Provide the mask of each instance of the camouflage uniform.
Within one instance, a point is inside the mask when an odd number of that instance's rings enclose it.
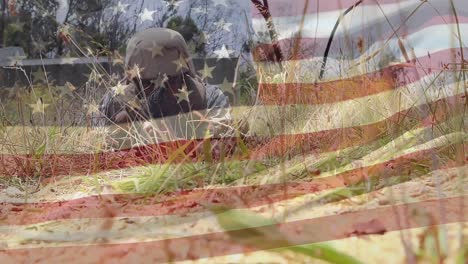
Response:
[[[92,119],[95,126],[106,126],[112,124],[119,124],[137,121],[156,121],[163,118],[170,123],[171,130],[176,133],[178,138],[187,138],[200,137],[208,127],[211,134],[219,135],[226,132],[231,120],[229,100],[218,87],[206,84],[197,74],[189,54],[187,46],[182,36],[173,30],[158,28],[152,28],[136,34],[128,43],[125,61],[125,67],[131,75],[127,77],[125,87],[118,92],[114,89],[107,92],[100,105],[100,114]],[[197,132],[188,128],[188,124],[194,124],[189,119],[194,117],[194,111],[200,112],[204,121],[196,125]],[[168,85],[168,78],[179,80],[176,84],[177,92],[185,93],[185,97],[175,92],[174,86]],[[194,118],[200,119],[200,116]]]

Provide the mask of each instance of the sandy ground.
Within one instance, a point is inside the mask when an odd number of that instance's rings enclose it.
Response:
[[[456,169],[443,174],[439,173],[432,174],[390,187],[337,202],[321,205],[289,213],[287,220],[291,221],[343,213],[363,209],[369,209],[399,203],[421,201],[442,197],[459,196],[461,178],[464,190],[468,191],[468,180],[465,169]],[[76,221],[56,221],[38,225],[20,226],[0,226],[0,248],[21,248],[78,244],[88,245],[96,243],[96,237],[101,236],[99,228],[103,226],[103,221],[98,219],[89,219]],[[110,231],[105,234],[107,241],[116,243],[121,242],[140,242],[180,236],[202,234],[206,232],[223,231],[212,214],[190,216],[179,222],[167,217],[150,217],[134,219],[124,222],[117,218]],[[429,228],[418,228],[399,232],[387,232],[382,235],[370,235],[362,237],[354,237],[328,242],[336,249],[353,256],[365,263],[405,263],[405,257],[402,236],[414,251],[424,249],[419,240]],[[24,189],[34,189],[33,182],[29,186],[9,185],[8,187],[4,184],[0,186],[0,201],[17,202],[48,201],[60,199],[74,199],[100,193],[115,193],[110,183],[122,177],[122,172],[114,171],[103,175],[93,180],[76,177],[53,182],[33,194],[25,195]],[[183,263],[322,263],[291,252],[258,251],[253,253],[225,256]],[[444,232],[447,258],[444,263],[455,263],[461,234],[468,235],[468,226],[464,223],[438,226]],[[252,208],[252,210],[267,217],[273,212],[279,214],[289,212],[317,195],[307,195],[263,207]],[[161,222],[170,223],[170,232],[153,232],[156,226],[164,226]],[[53,230],[53,233],[44,233],[43,230]],[[427,259],[419,263],[430,263]],[[36,226],[33,232],[31,226]]]

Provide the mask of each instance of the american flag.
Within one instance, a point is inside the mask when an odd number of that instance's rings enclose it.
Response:
[[[46,124],[4,126],[2,132],[1,163],[3,176],[0,215],[0,258],[4,263],[61,262],[136,262],[153,263],[204,259],[216,263],[249,262],[248,253],[289,247],[295,253],[311,248],[313,257],[333,262],[327,254],[330,241],[348,241],[352,237],[400,234],[404,253],[396,262],[414,262],[417,258],[408,230],[438,226],[449,228],[468,221],[465,211],[468,199],[463,193],[467,186],[465,145],[466,69],[468,6],[463,0],[335,0],[319,1],[254,0],[242,2],[249,5],[247,29],[253,47],[251,51],[259,84],[254,106],[236,105],[232,107],[233,116],[248,120],[250,130],[247,136],[234,136],[238,146],[235,153],[222,159],[192,161],[183,154],[190,145],[204,146],[206,139],[203,134],[194,140],[142,140],[136,145],[101,151],[94,144],[103,133],[119,130],[115,125],[98,132],[84,126],[73,126],[64,132]],[[228,0],[210,0],[190,11],[206,17],[220,10],[236,9],[237,2]],[[27,144],[11,144],[18,135],[40,136],[46,133],[56,141],[40,143],[32,153]],[[28,106],[36,117],[57,106],[40,98]],[[235,48],[222,43],[213,51],[217,62],[228,60]],[[158,11],[145,7],[135,16],[141,24],[155,21]],[[335,262],[360,263],[356,252],[346,249]],[[131,2],[118,1],[112,9],[114,14],[130,12]],[[211,77],[217,66],[204,63],[200,71],[204,78]],[[229,34],[233,22],[217,21],[216,30]],[[18,177],[36,174],[44,178],[39,182],[15,181]],[[259,261],[299,261],[280,254],[271,260],[262,255]],[[232,79],[221,78],[225,92],[236,85],[235,74]],[[457,230],[458,242],[447,242],[464,249],[463,234],[467,228]],[[168,7],[184,8],[182,1],[165,1]],[[97,101],[86,104],[88,113],[97,111]],[[61,88],[72,94],[76,88],[69,83]],[[141,158],[142,149],[153,155],[151,160]],[[4,68],[20,70],[21,64],[13,63]],[[453,259],[454,252],[448,250],[443,258]],[[156,183],[158,187],[148,192],[147,186]],[[146,182],[139,181],[141,175],[148,176]],[[47,73],[41,72],[35,76],[47,77]],[[230,177],[235,180],[214,181]]]

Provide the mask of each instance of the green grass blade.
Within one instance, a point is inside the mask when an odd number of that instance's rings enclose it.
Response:
[[[292,244],[276,227],[277,222],[273,220],[248,211],[239,209],[231,210],[229,208],[221,206],[211,207],[207,207],[216,215],[218,222],[225,231],[237,231],[228,233],[234,241],[250,246],[256,246],[259,248],[265,248],[277,251],[290,251],[332,263],[344,263],[357,264],[361,262],[350,256],[334,249],[330,246],[325,244],[319,243],[297,246],[288,246]]]
[[[322,243],[318,243],[314,244],[296,246],[282,249],[280,250],[288,250],[314,258],[323,260],[330,263],[349,264],[361,264],[362,262],[349,255],[343,253],[338,251],[332,247],[326,244]]]

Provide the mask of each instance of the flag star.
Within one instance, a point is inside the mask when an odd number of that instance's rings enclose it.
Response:
[[[213,77],[212,73],[215,68],[216,67],[209,67],[208,64],[205,63],[204,66],[204,68],[198,72],[202,75],[202,79],[213,78]]]
[[[35,50],[37,52],[42,52],[46,50],[47,46],[49,43],[50,42],[45,42],[41,39],[33,41],[33,50]]]
[[[217,50],[213,52],[218,56],[218,60],[225,58],[230,59],[230,53],[231,53],[235,52],[232,50],[228,50],[224,44],[220,50]]]
[[[155,10],[151,11],[146,8],[145,8],[143,12],[138,15],[141,21],[141,23],[142,23],[148,20],[149,21],[154,21],[153,16],[155,12],[156,14],[156,11]]]
[[[68,82],[66,82],[64,86],[57,86],[58,89],[59,87],[59,97],[63,97],[67,95],[73,95],[73,93],[76,89],[76,87],[72,84]]]
[[[42,98],[39,98],[35,104],[30,104],[28,105],[32,108],[33,114],[38,113],[44,114],[44,110],[50,105],[48,104],[44,104],[42,100]]]
[[[172,62],[177,66],[176,71],[179,72],[184,69],[187,70],[188,70],[188,66],[186,61],[183,57],[179,57],[179,59],[176,59],[176,60]]]
[[[94,100],[90,103],[86,104],[87,111],[87,115],[91,115],[95,113],[100,113],[99,106]]]
[[[136,78],[140,78],[140,72],[144,69],[140,69],[138,65],[134,64],[136,65],[132,65],[134,66],[126,72],[129,79],[131,80]]]
[[[171,7],[172,6],[177,8],[183,1],[179,0],[169,0],[165,2],[167,7]]]
[[[183,101],[185,101],[189,102],[189,96],[192,92],[193,91],[188,91],[187,87],[185,84],[181,89],[177,90],[180,92],[176,94],[177,99],[178,97],[177,103],[179,103]]]
[[[226,31],[230,32],[230,28],[232,25],[232,23],[226,23],[223,18],[222,20],[219,20],[221,21],[215,23],[215,24],[218,29],[222,29]]]
[[[157,78],[154,79],[150,82],[156,87],[160,87],[164,86],[164,85],[168,80],[168,76],[165,74],[159,74]]]
[[[212,0],[214,4],[214,6],[221,5],[225,7],[228,7],[228,3],[226,2],[229,0]]]
[[[117,5],[112,8],[113,10],[113,14],[115,15],[120,12],[121,13],[125,13],[127,8],[130,5],[128,4],[122,4],[122,3],[120,0]]]
[[[220,88],[223,92],[227,92],[232,94],[233,92],[233,83],[230,83],[227,79],[226,77],[223,82],[220,86]]]
[[[112,88],[113,92],[114,92],[114,96],[116,96],[120,95],[125,96],[125,93],[128,86],[126,85],[124,85],[119,82],[116,86]]]
[[[38,82],[40,81],[44,82],[46,81],[46,77],[48,74],[48,73],[43,71],[42,68],[40,68],[36,71],[32,73],[34,82]]]
[[[162,56],[164,55],[163,51],[163,47],[159,45],[154,41],[153,40],[153,46],[151,48],[147,49],[152,52],[152,58],[155,58],[157,56]]]

